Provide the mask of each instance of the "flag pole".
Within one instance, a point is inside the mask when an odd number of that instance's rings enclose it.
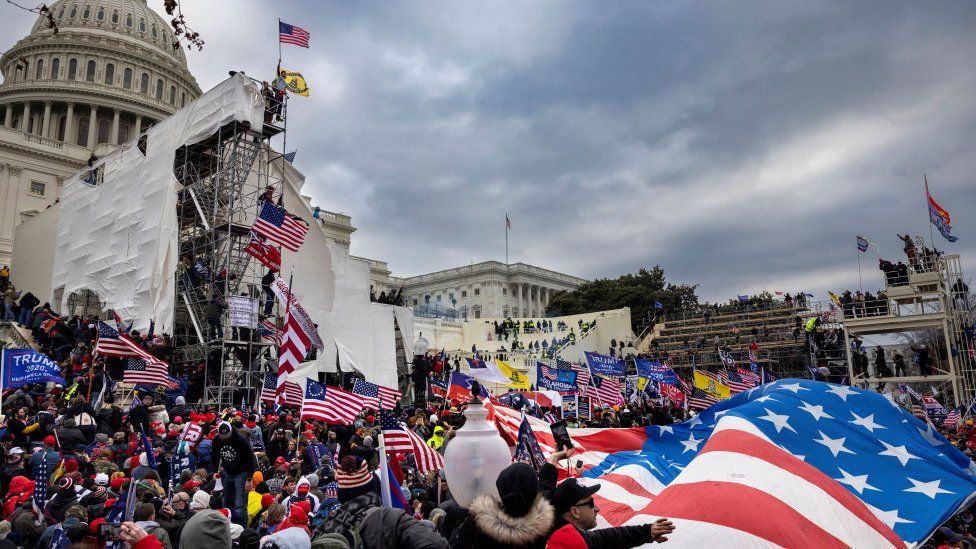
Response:
[[[383,506],[393,508],[390,488],[389,467],[386,454],[385,437],[383,433],[382,424],[378,434],[379,446],[379,463],[381,487],[381,497]],[[383,410],[381,404],[379,409],[381,425]]]
[[[929,200],[930,194],[928,187],[927,179],[927,175],[923,173],[924,184],[925,188],[925,197],[926,211],[930,210]],[[933,248],[933,253],[935,248],[934,239],[934,234],[932,229],[931,214],[929,214],[930,220],[929,218],[928,226],[930,233],[930,244]],[[922,265],[924,266],[924,257]]]
[[[505,235],[505,251],[506,265],[510,264],[509,263],[509,228],[510,224],[508,215],[506,212]]]
[[[858,263],[859,285],[859,290],[863,295],[863,285],[861,265],[860,257],[862,252],[859,249],[856,251]]]

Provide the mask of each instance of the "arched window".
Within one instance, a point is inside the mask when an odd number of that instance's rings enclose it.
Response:
[[[64,19],[65,9],[66,8],[62,7],[59,12],[57,17],[59,21]]]
[[[163,90],[163,81],[160,79],[158,79],[156,85],[155,97],[156,99],[161,101],[162,100]]]
[[[124,143],[128,142],[130,138],[130,126],[126,123],[121,123],[119,130],[119,142]]]
[[[151,34],[154,40],[155,39],[159,36],[158,35],[157,28],[155,24],[151,24]]]
[[[72,58],[69,62],[68,73],[68,80],[75,80],[77,76],[77,60]]]
[[[85,20],[89,18],[91,14],[91,10],[90,6],[85,6],[82,16]]]
[[[43,74],[44,60],[39,58],[36,62],[35,79],[40,80]]]
[[[143,73],[141,77],[140,90],[141,93],[148,94],[149,78],[148,73]]]
[[[59,58],[54,58],[52,61],[50,77],[51,79],[55,79],[59,78],[59,74],[60,62]]]
[[[71,9],[71,11],[69,13],[69,17],[70,19],[74,19],[76,17],[77,13],[77,8],[73,6]]]
[[[126,89],[131,89],[132,85],[132,68],[125,68],[123,75],[123,87]]]
[[[169,103],[175,105],[176,95],[176,90],[175,86],[171,86],[170,88],[169,99]]]
[[[103,21],[105,13],[103,8],[99,8],[99,9],[96,15],[96,19],[99,21]]]
[[[108,143],[109,141],[110,124],[107,119],[103,119],[98,122],[97,129],[97,143]]]
[[[112,16],[111,20],[113,24],[117,24],[119,21],[119,14],[117,10],[113,10]]]
[[[90,82],[94,82],[95,78],[96,67],[96,63],[94,60],[90,60],[87,64],[86,75],[85,79]]]
[[[127,14],[125,22],[126,27],[128,28],[132,28],[133,24],[132,14]]]
[[[77,144],[84,147],[88,146],[88,128],[91,120],[87,117],[81,117],[78,122],[78,126],[76,132],[76,140]]]
[[[139,31],[145,33],[146,31],[146,24],[145,20],[140,18],[139,23]]]
[[[105,69],[105,77],[104,81],[106,85],[114,85],[114,64],[108,63]]]
[[[56,139],[63,141],[65,140],[66,124],[67,120],[66,116],[60,116],[58,119],[57,126]]]
[[[181,102],[180,106],[181,108],[185,106],[186,102],[186,93],[184,92],[182,92],[181,97]]]

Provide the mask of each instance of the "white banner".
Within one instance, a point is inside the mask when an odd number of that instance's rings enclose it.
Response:
[[[227,299],[230,321],[230,325],[236,327],[241,327],[257,329],[259,304],[257,299],[241,296],[232,296]]]
[[[289,308],[289,313],[298,323],[301,328],[309,337],[312,343],[320,350],[324,350],[324,344],[320,336],[314,323],[293,294],[289,305],[288,301],[289,291],[288,283],[284,281],[281,277],[277,277],[272,285],[272,289],[280,303]]]

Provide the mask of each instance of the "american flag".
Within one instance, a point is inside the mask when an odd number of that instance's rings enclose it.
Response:
[[[356,379],[354,384],[353,393],[361,396],[366,407],[375,410],[379,410],[381,406],[386,410],[390,410],[394,408],[402,395],[398,390],[392,389],[365,381],[366,380]]]
[[[310,33],[299,27],[282,22],[279,19],[279,41],[283,43],[295,45],[306,48],[309,48],[309,43]]]
[[[281,403],[287,406],[297,408],[302,405],[302,392],[301,388],[297,383],[290,381],[285,381],[283,385],[284,389],[284,401]],[[274,403],[276,399],[277,377],[276,373],[266,373],[264,377],[264,381],[260,395],[260,400],[269,403]]]
[[[51,471],[50,466],[47,461],[47,454],[45,453],[43,457],[34,468],[34,478],[35,486],[33,498],[33,505],[39,516],[43,516],[43,510],[47,502],[47,497],[48,485],[50,481]]]
[[[305,398],[303,402],[302,419],[316,419],[331,423],[352,424],[364,407],[362,397],[353,393],[345,391],[337,387],[327,387],[312,380],[307,380]]]
[[[549,411],[548,411],[544,414],[542,419],[549,423],[554,423],[558,421],[556,417],[551,410]]]
[[[949,412],[946,417],[943,424],[944,427],[951,427],[953,428],[957,426],[961,418],[960,408],[956,407]]]
[[[274,321],[270,319],[268,319],[261,321],[259,328],[262,339],[270,342],[277,346],[281,346],[281,332],[276,325]]]
[[[424,473],[444,468],[443,457],[437,451],[429,447],[418,435],[401,423],[397,422],[391,414],[385,411],[381,411],[381,423],[384,440],[387,452],[413,452],[418,471]]]
[[[51,542],[50,549],[70,549],[71,543],[66,534],[61,524],[60,523],[55,526],[55,530]]]
[[[156,359],[149,361],[139,358],[127,358],[125,368],[123,375],[123,382],[138,385],[161,385],[170,388],[172,383],[168,373],[168,369],[166,364]]]
[[[687,397],[688,407],[694,409],[705,409],[719,401],[698,387],[692,387],[690,393]]]
[[[311,344],[311,337],[306,334],[298,320],[292,315],[289,307],[286,311],[284,334],[279,349],[279,357],[277,403],[281,404],[284,390],[283,386],[288,376],[294,372],[297,367],[304,359]]]
[[[290,251],[297,251],[302,244],[310,227],[303,221],[297,220],[288,214],[284,208],[277,206],[269,201],[265,201],[258,217],[250,229],[255,233],[278,243]]]
[[[589,396],[594,397],[598,402],[613,405],[624,403],[620,392],[623,390],[621,382],[617,379],[594,375],[590,377]]]
[[[738,368],[737,371],[738,375],[745,381],[751,383],[750,388],[757,386],[761,384],[761,380],[759,374],[746,370],[742,368]]]
[[[560,369],[573,371],[577,373],[577,384],[579,396],[596,396],[590,393],[590,382],[591,374],[588,365],[582,365],[574,363],[570,363],[564,360],[557,358],[556,361],[556,367]]]
[[[746,381],[738,373],[736,369],[731,371],[719,371],[719,380],[730,388],[732,394],[736,394],[754,388],[755,384]]]

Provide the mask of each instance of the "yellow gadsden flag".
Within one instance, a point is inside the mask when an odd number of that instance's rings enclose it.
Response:
[[[506,387],[522,390],[530,390],[530,384],[527,376],[508,364],[500,360],[495,360],[498,366],[503,375],[509,378],[513,382]]]
[[[694,386],[702,390],[718,400],[729,399],[731,394],[730,388],[717,380],[699,371],[694,371]]]
[[[290,71],[284,69],[280,69],[279,74],[279,81],[283,83],[288,93],[303,96],[309,96],[309,89],[304,78],[300,72]]]

